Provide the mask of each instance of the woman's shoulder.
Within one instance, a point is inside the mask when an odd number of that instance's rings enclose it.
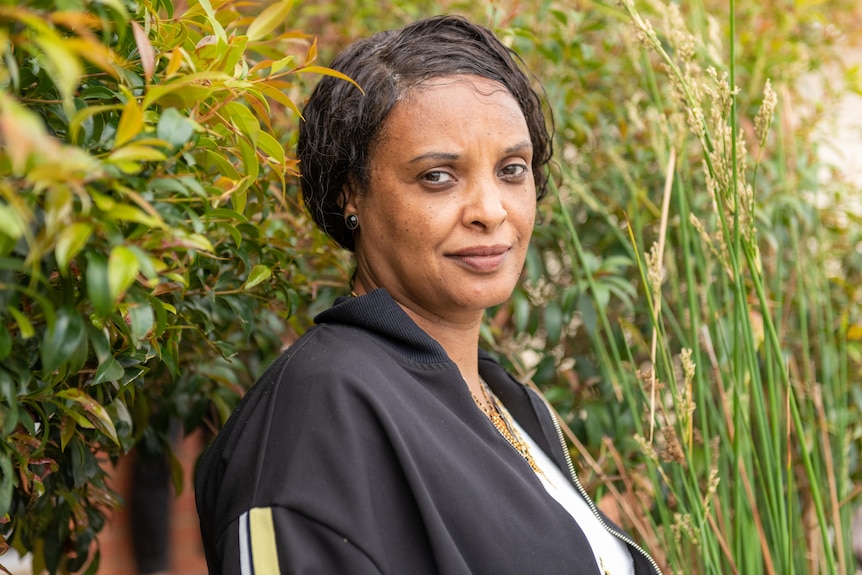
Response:
[[[413,362],[400,354],[378,338],[361,329],[351,326],[332,324],[315,325],[281,354],[256,381],[236,411],[278,411],[283,414],[300,413],[315,409],[318,404],[330,405],[344,394],[358,399],[367,395],[379,395],[384,387],[391,386],[404,379],[405,373],[412,370]]]

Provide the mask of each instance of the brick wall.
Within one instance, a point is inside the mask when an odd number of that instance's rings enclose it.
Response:
[[[176,448],[176,454],[182,465],[184,474],[184,491],[177,497],[173,498],[171,505],[170,524],[170,575],[206,575],[207,571],[200,539],[198,519],[194,502],[192,474],[195,461],[202,448],[202,440],[200,434],[193,434],[183,440]],[[101,562],[97,575],[136,575],[137,571],[132,551],[131,530],[128,510],[124,508],[113,514],[99,538],[102,552]],[[113,487],[127,500],[131,482],[131,455],[121,460],[111,474]]]

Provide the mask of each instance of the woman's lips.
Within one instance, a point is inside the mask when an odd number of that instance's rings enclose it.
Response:
[[[492,272],[499,268],[506,256],[509,250],[508,246],[477,246],[458,251],[447,255],[461,266],[474,271],[483,272]]]

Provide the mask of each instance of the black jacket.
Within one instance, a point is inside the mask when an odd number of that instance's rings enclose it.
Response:
[[[383,289],[361,297],[342,300],[316,318],[317,324],[275,361],[244,398],[202,460],[196,476],[196,499],[210,574],[252,572],[261,575],[278,572],[264,564],[267,547],[282,573],[362,574],[600,574],[586,537],[570,515],[548,495],[533,471],[476,406],[457,368],[437,342],[420,329]],[[483,353],[479,372],[521,425],[565,472],[570,465],[558,428],[543,400],[507,374],[497,363]],[[627,540],[638,575],[655,572],[651,560]],[[254,569],[240,570],[241,548],[254,548]]]

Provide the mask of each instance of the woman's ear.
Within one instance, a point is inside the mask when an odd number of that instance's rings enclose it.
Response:
[[[339,198],[339,205],[345,217],[351,214],[358,214],[358,199],[359,195],[356,191],[357,187],[353,181],[353,177],[348,177],[347,181],[343,185],[341,194]]]

